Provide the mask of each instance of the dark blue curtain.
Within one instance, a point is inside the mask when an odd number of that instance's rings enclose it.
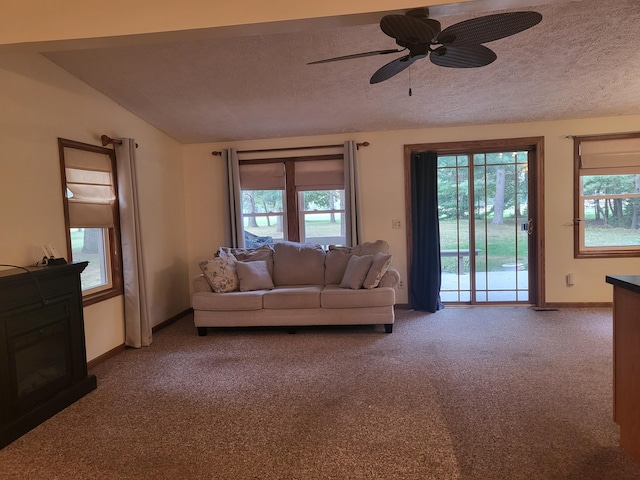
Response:
[[[410,173],[411,177],[412,246],[412,256],[410,268],[409,297],[410,307],[416,310],[435,312],[445,307],[440,300],[441,274],[441,267],[437,191],[437,153],[433,152],[412,153]]]

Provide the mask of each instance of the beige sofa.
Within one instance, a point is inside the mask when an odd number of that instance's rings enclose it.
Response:
[[[330,246],[327,251],[317,245],[283,242],[252,249],[239,249],[221,248],[214,258],[200,263],[203,274],[195,277],[193,299],[194,319],[199,335],[205,336],[209,327],[339,325],[380,324],[391,334],[394,321],[395,288],[400,278],[399,273],[392,266],[388,243],[380,240],[351,248]]]

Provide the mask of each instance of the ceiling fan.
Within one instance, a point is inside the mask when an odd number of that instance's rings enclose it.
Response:
[[[393,49],[379,50],[336,57],[312,62],[307,64],[317,64],[371,56],[397,53],[409,50],[407,54],[388,63],[376,71],[370,79],[371,84],[382,82],[401,72],[415,62],[428,56],[435,65],[454,68],[469,68],[486,66],[496,60],[496,54],[483,44],[513,35],[536,25],[542,20],[542,15],[537,12],[529,11],[496,14],[479,17],[454,24],[442,30],[439,21],[428,18],[428,8],[411,9],[404,15],[393,14],[384,16],[380,22],[380,27],[383,32],[394,39],[401,49]]]

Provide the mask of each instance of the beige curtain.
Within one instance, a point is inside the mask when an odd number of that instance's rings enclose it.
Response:
[[[233,247],[245,247],[242,212],[242,204],[240,180],[240,173],[238,155],[236,149],[225,149],[222,154],[227,163],[228,183],[228,189],[230,237],[230,241],[229,245]]]
[[[150,345],[152,341],[152,336],[146,287],[142,237],[141,233],[136,171],[135,148],[134,139],[122,138],[122,144],[115,144],[117,171],[117,176],[123,267],[125,314],[125,345],[136,348]]]

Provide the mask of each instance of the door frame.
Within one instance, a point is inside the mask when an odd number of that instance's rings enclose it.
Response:
[[[440,155],[474,153],[527,150],[531,152],[528,161],[529,190],[528,201],[529,216],[533,221],[532,238],[529,243],[529,274],[535,281],[529,283],[529,294],[530,304],[536,307],[546,307],[545,290],[544,209],[544,137],[522,137],[515,138],[469,141],[426,143],[404,145],[405,204],[406,208],[407,275],[408,279],[412,278],[411,271],[413,246],[410,161],[413,153],[432,151]]]

